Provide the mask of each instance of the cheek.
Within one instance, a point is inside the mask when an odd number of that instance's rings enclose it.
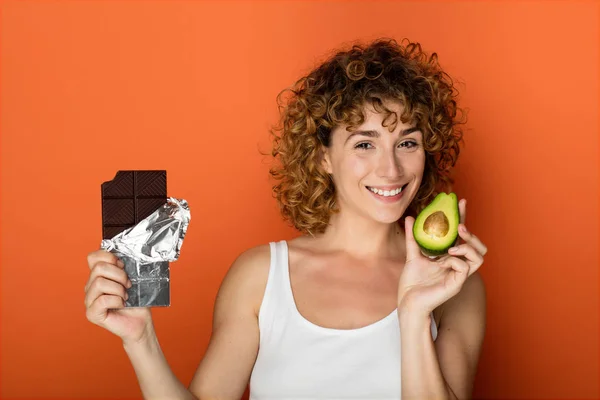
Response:
[[[333,166],[333,176],[334,182],[340,191],[344,191],[343,187],[347,190],[356,186],[357,181],[362,181],[363,178],[368,175],[372,168],[368,160],[358,157],[347,157],[336,160],[336,162]]]
[[[357,157],[353,157],[348,159],[342,167],[343,171],[346,171],[345,175],[350,175],[354,178],[361,178],[367,174],[373,168],[367,160]]]
[[[413,175],[421,176],[424,170],[426,159],[424,151],[417,151],[410,154],[405,159],[404,165],[406,169],[412,171]]]

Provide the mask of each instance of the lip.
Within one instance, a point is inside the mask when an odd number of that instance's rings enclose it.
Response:
[[[408,186],[408,183],[402,186],[403,188],[401,192],[396,195],[392,196],[388,196],[386,197],[376,194],[369,189],[369,188],[365,186],[365,188],[373,197],[379,201],[387,204],[392,203],[399,201],[402,197]],[[387,186],[389,187],[382,186],[378,186],[378,189],[391,188],[397,188],[397,184],[396,186]]]

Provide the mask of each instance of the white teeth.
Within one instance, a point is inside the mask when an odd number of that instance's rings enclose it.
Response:
[[[391,190],[383,190],[375,188],[369,188],[371,191],[379,195],[386,197],[394,196],[401,192],[402,190],[402,188],[398,188],[390,191]]]

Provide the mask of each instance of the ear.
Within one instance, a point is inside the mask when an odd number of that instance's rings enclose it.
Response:
[[[329,149],[325,146],[321,146],[321,165],[325,171],[329,174],[332,174],[331,160],[330,157]]]

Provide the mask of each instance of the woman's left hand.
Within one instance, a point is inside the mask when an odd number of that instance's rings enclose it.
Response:
[[[465,281],[472,274],[482,265],[487,248],[478,238],[467,230],[465,225],[466,209],[466,200],[462,199],[459,203],[460,220],[459,229],[459,236],[463,239],[464,243],[451,248],[446,255],[434,260],[423,255],[413,236],[414,217],[405,217],[406,254],[407,253],[406,263],[400,277],[398,292],[398,310],[421,314],[426,317],[436,308],[460,292]]]

